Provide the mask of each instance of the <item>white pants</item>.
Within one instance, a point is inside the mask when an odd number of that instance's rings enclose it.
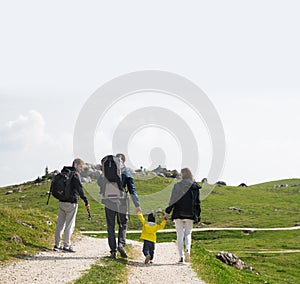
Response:
[[[185,238],[186,252],[190,253],[191,245],[191,237],[193,226],[193,220],[187,219],[175,219],[175,224],[177,236],[177,242],[180,258],[184,256],[184,240]]]
[[[57,220],[55,236],[55,245],[59,247],[62,236],[62,235],[64,231],[64,247],[69,247],[71,243],[71,237],[73,233],[75,227],[75,223],[78,206],[78,204],[71,203],[67,202],[59,202],[58,218]]]

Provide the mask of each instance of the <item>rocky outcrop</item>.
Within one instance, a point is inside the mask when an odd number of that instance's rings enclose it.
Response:
[[[274,190],[276,188],[285,188],[289,186],[288,184],[278,184],[273,186]]]
[[[227,252],[220,251],[216,256],[217,258],[218,259],[225,263],[229,265],[237,268],[241,270],[243,269],[248,270],[257,274],[259,274],[252,268],[254,267],[249,266],[235,255],[235,254]]]
[[[159,176],[173,178],[178,178],[179,176],[179,174],[177,170],[176,169],[174,170],[169,170],[166,168],[164,168],[159,165],[157,168],[152,171],[153,172],[157,174]]]

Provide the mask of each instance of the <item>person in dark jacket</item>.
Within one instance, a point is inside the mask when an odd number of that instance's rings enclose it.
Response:
[[[179,263],[183,263],[185,255],[185,261],[190,262],[191,237],[193,224],[200,225],[200,215],[201,211],[200,202],[200,191],[201,186],[194,182],[193,176],[189,168],[183,168],[181,171],[181,176],[182,180],[174,185],[171,196],[170,200],[169,205],[166,209],[166,213],[168,214],[172,213],[171,219],[174,220],[176,229],[178,249],[180,258],[179,259]],[[186,247],[184,252],[184,239]]]
[[[108,241],[111,255],[109,256],[113,259],[117,258],[116,257],[117,250],[123,258],[127,258],[127,254],[125,249],[126,243],[126,236],[129,205],[127,201],[129,198],[125,198],[120,201],[120,205],[116,205],[108,200],[102,199],[102,202],[105,206],[106,221],[107,223]],[[121,177],[122,187],[128,191],[134,204],[136,208],[136,212],[140,212],[141,210],[139,199],[137,194],[132,175],[129,169],[125,165],[125,161],[126,159],[124,154],[117,154],[116,157],[120,158],[121,166]],[[103,194],[105,189],[105,178],[101,174],[98,180],[98,184],[100,187],[100,194],[104,195]],[[119,226],[118,235],[118,244],[116,243],[115,226],[115,220],[117,217],[118,228]]]
[[[75,225],[76,216],[78,207],[78,195],[84,202],[87,210],[90,210],[90,206],[86,197],[84,193],[79,174],[83,171],[84,162],[78,158],[73,161],[72,167],[64,167],[61,172],[63,173],[70,170],[74,173],[72,178],[70,182],[71,184],[70,188],[71,192],[70,199],[68,200],[60,200],[59,203],[58,217],[56,225],[55,241],[54,251],[62,250],[68,252],[75,252],[71,246],[71,237],[73,233]],[[62,248],[60,245],[61,239],[64,232],[64,245]]]

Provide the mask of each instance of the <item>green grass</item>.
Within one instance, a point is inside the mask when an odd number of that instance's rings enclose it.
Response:
[[[202,201],[202,222],[208,223],[210,227],[284,227],[293,226],[300,221],[300,179],[292,179],[290,180],[277,181],[249,187],[245,188],[225,186],[223,187],[216,187],[212,193],[208,198]],[[273,189],[273,184],[299,184],[298,186],[292,187]],[[228,207],[235,207],[241,209],[241,214],[236,211],[228,210]]]
[[[53,239],[54,231],[54,216],[47,213],[43,213],[39,210],[29,209],[26,210],[17,208],[13,209],[1,206],[0,211],[0,262],[11,259],[13,257],[21,257],[22,255],[31,254],[48,248]]]
[[[94,284],[101,284],[126,283],[127,277],[127,261],[119,259],[120,260],[112,260],[107,257],[105,258],[101,258],[96,264],[92,265],[90,269],[86,271],[83,276],[78,279],[73,283],[77,284],[85,284],[89,283]]]
[[[127,283],[128,267],[128,262],[131,259],[132,249],[130,245],[127,245],[127,252],[129,256],[128,260],[120,258],[115,259],[117,260],[112,260],[108,257],[104,257],[99,260],[96,264],[92,265],[90,269],[85,272],[81,277],[74,282],[76,284],[106,284],[123,283]]]
[[[300,250],[300,236],[299,231],[260,231],[247,235],[239,231],[217,231],[215,232],[193,232],[192,255],[192,263],[193,267],[199,276],[207,283],[217,284],[246,283],[299,283],[300,274],[299,270],[300,264],[300,260],[299,253],[266,253],[269,251]],[[243,270],[239,270],[233,267],[228,266],[217,259],[216,254],[220,251],[227,251],[235,254],[248,265],[253,267],[259,274],[259,275]],[[176,233],[162,233],[157,235],[158,242],[174,242],[176,239]],[[127,237],[134,240],[139,240],[140,234],[128,234]]]
[[[219,232],[194,232],[192,256],[193,265],[198,274],[208,283],[298,283],[300,262],[299,253],[276,254],[260,253],[264,250],[287,250],[300,249],[299,231],[265,232],[257,232],[249,236],[237,231],[221,231]],[[201,202],[202,212],[202,222],[206,223],[208,227],[288,227],[300,222],[300,179],[291,179],[255,185],[245,188],[227,186],[215,187],[211,194]],[[46,203],[47,198],[45,194],[49,189],[50,183],[46,182],[37,186],[32,183],[26,183],[19,186],[0,188],[0,262],[17,255],[30,254],[40,250],[52,247],[57,213],[57,200],[51,197],[48,207]],[[144,214],[159,208],[163,209],[167,206],[173,184],[176,180],[157,177],[143,180],[136,180],[136,187],[141,201]],[[84,186],[91,205],[92,221],[87,221],[87,214],[82,201],[80,201],[76,224],[76,229],[95,230],[106,230],[106,226],[104,210],[99,197],[99,187],[95,184],[89,184]],[[249,265],[254,267],[260,274],[256,275],[246,271],[239,271],[220,262],[215,256],[218,250],[229,251],[235,253]],[[98,270],[102,271],[104,266],[108,266],[107,271],[106,282],[111,278],[109,271],[115,271],[113,265],[123,265],[119,263],[110,263],[105,257],[100,264],[94,265],[89,274],[94,272],[96,276],[88,276],[92,279],[98,275]],[[128,225],[129,229],[141,229],[141,225],[135,214],[133,206],[131,206],[131,215]],[[158,242],[167,241],[174,241],[176,237],[175,233],[170,233],[158,234]],[[211,190],[211,186],[205,185],[201,191],[202,197]],[[5,195],[7,190],[21,188],[22,192]],[[22,240],[18,245],[12,239],[16,233]],[[276,184],[288,184],[291,186],[284,188],[272,188]],[[232,206],[242,209],[240,213],[227,209]],[[128,238],[138,239],[139,235],[127,234]],[[166,227],[173,228],[173,223],[169,220]],[[53,225],[47,225],[47,221],[51,221]],[[87,279],[85,283],[92,281]]]

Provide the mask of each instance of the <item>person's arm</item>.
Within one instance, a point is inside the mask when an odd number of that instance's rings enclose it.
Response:
[[[157,230],[161,230],[164,229],[164,228],[166,224],[166,219],[163,219],[161,223],[158,225],[157,226]]]
[[[174,185],[170,199],[169,204],[169,205],[165,210],[166,213],[169,214],[170,214],[173,209],[174,208],[176,203],[175,200],[175,185]]]
[[[104,194],[104,187],[105,189],[104,184],[104,178],[102,174],[101,174],[98,179],[97,182],[97,183],[100,188],[100,194]]]
[[[132,176],[129,170],[130,169],[125,168],[122,174],[122,180],[124,189],[125,188],[127,187],[129,193],[134,204],[136,208],[138,208],[140,207],[140,203],[136,190],[134,183],[133,177]]]
[[[86,207],[90,206],[89,205],[88,200],[86,196],[84,194],[83,188],[79,177],[78,174],[75,174],[74,179],[75,184],[75,188],[77,192],[80,197],[84,202]]]
[[[138,217],[142,224],[144,225],[146,221],[145,220],[141,211],[138,212]]]
[[[200,195],[200,191],[199,191],[201,187],[199,186],[198,185],[197,190],[194,191],[195,193],[194,199],[195,197],[194,204],[195,219],[195,223],[199,223],[201,219],[200,215],[201,211]]]

